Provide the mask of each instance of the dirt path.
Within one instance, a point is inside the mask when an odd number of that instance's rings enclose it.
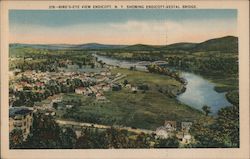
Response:
[[[105,129],[111,128],[112,127],[107,125],[95,124],[89,123],[79,122],[64,120],[59,120],[59,119],[55,121],[61,126],[70,126],[87,127],[92,127],[96,128]],[[145,129],[134,129],[130,127],[126,127],[116,126],[117,125],[113,126],[115,128],[121,130],[126,130],[131,132],[138,133],[138,134],[141,133],[150,134],[154,133],[154,131]]]

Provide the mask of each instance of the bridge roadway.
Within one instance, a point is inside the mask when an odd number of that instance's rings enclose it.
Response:
[[[148,61],[139,61],[141,62],[137,62],[136,65],[145,66],[152,65],[150,64],[160,65],[164,65],[169,64],[165,61],[156,61],[152,62]]]

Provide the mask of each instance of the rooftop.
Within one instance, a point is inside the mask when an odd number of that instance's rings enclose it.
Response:
[[[31,108],[21,107],[13,107],[9,109],[9,117],[15,117],[17,115],[25,115],[33,111],[32,110]]]

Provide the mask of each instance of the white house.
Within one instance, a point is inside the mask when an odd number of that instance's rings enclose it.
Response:
[[[163,139],[167,139],[170,135],[167,130],[164,126],[160,126],[162,127],[158,127],[155,132],[156,132],[157,137]]]
[[[85,92],[85,88],[83,87],[78,87],[80,88],[76,88],[75,91],[76,94],[83,94]]]
[[[70,109],[74,106],[72,105],[66,105],[67,110],[68,109]]]
[[[132,87],[131,84],[127,84],[126,83],[125,88],[129,88],[130,89]]]
[[[165,128],[169,131],[176,131],[176,121],[165,121],[165,125],[164,123]]]
[[[185,134],[182,139],[182,143],[187,144],[191,142],[192,136],[189,134]]]
[[[134,92],[136,92],[138,90],[137,87],[131,87],[131,91]]]
[[[108,91],[112,88],[111,87],[110,85],[107,85],[102,87],[103,91]]]
[[[192,125],[192,122],[181,122],[181,125],[182,131],[186,132],[190,132],[189,131]]]

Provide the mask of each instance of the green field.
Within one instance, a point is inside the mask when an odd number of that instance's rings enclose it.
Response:
[[[128,76],[122,80],[121,79],[121,83],[124,79],[127,79],[131,84],[135,84],[144,83],[148,84],[151,86],[157,85],[166,86],[171,86],[169,85],[175,86],[178,88],[179,88],[183,85],[181,83],[177,81],[173,78],[171,78],[165,75],[161,75],[157,74],[149,73],[141,71],[132,71],[127,69],[119,68],[115,68],[117,69],[112,69],[111,72],[115,74],[118,73],[124,74]]]
[[[63,118],[85,122],[90,122],[109,125],[118,125],[129,126],[139,128],[150,129],[154,130],[158,127],[164,124],[164,120],[185,121],[192,121],[197,119],[203,116],[201,112],[190,107],[179,103],[175,98],[169,98],[166,94],[158,92],[158,89],[170,86],[174,89],[178,89],[181,85],[180,83],[171,78],[166,76],[136,71],[132,71],[124,69],[115,69],[111,71],[115,73],[119,72],[123,74],[127,74],[127,77],[121,80],[127,79],[131,84],[141,83],[145,83],[149,85],[149,90],[145,91],[146,92],[140,91],[134,93],[128,88],[123,88],[119,91],[108,91],[105,95],[109,102],[97,102],[94,97],[86,97],[82,95],[70,94],[64,94],[64,102],[71,101],[76,101],[79,103],[74,106],[76,107],[66,111],[61,117]]]
[[[239,83],[238,78],[235,74],[235,76],[225,76],[213,75],[209,74],[211,75],[203,75],[203,77],[204,77],[212,82],[216,84],[215,89],[214,87],[215,91],[220,92],[227,92],[233,90],[238,90],[239,86]]]

